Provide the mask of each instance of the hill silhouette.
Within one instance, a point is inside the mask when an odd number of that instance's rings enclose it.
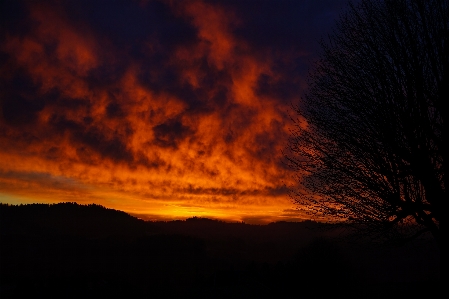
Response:
[[[210,298],[254,298],[275,297],[298,298],[298,289],[319,286],[322,293],[345,292],[346,296],[356,297],[370,287],[371,292],[362,296],[366,298],[389,294],[406,288],[411,292],[436,288],[439,280],[439,256],[435,246],[428,240],[419,240],[409,247],[385,248],[369,243],[348,244],[334,237],[340,232],[328,225],[327,229],[323,229],[323,224],[308,221],[300,223],[280,222],[267,225],[250,225],[242,223],[231,223],[196,217],[183,221],[151,222],[143,221],[121,211],[108,209],[98,205],[81,205],[74,203],[61,203],[52,205],[42,204],[21,205],[17,206],[0,204],[0,298],[9,298],[37,295],[45,296],[54,295],[67,298],[101,296],[150,296],[158,298],[183,298],[187,297]]]
[[[54,235],[73,235],[89,237],[103,237],[109,235],[119,235],[140,234],[150,229],[149,224],[130,215],[121,211],[106,208],[100,205],[91,204],[87,205],[80,205],[76,203],[66,202],[67,203],[48,204],[8,205],[0,204],[0,224],[7,229],[9,234],[14,233],[30,233]]]

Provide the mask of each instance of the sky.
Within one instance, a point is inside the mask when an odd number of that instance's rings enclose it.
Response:
[[[194,216],[259,224],[285,220],[299,221],[310,217],[298,210],[288,195],[288,187],[298,185],[294,173],[286,166],[282,152],[286,146],[292,124],[289,117],[292,113],[291,104],[297,104],[307,88],[307,75],[320,50],[319,41],[328,34],[347,4],[347,0],[247,1],[190,0],[182,1],[83,1],[6,1],[1,2],[0,23],[0,202],[14,204],[72,202],[83,204],[93,203],[124,211],[148,220],[186,219]]]

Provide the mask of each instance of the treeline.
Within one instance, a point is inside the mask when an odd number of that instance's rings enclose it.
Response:
[[[112,235],[119,235],[140,234],[149,229],[149,225],[143,221],[131,216],[125,212],[106,208],[100,205],[92,204],[82,205],[72,202],[64,202],[66,203],[46,204],[34,204],[16,205],[0,204],[0,225],[2,233],[28,233],[51,234],[80,235],[88,237]]]

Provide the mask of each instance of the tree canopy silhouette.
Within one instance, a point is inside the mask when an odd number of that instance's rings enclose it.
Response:
[[[294,107],[294,126],[285,155],[289,164],[297,173],[298,187],[292,188],[291,196],[301,207],[319,217],[336,220],[345,220],[359,228],[359,232],[375,237],[409,239],[429,231],[442,248],[440,224],[444,216],[443,202],[447,200],[448,177],[445,173],[448,152],[447,143],[448,110],[445,105],[449,95],[449,0],[394,0],[372,1],[363,0],[356,4],[350,4],[348,12],[344,14],[327,40],[321,42],[323,51],[310,76],[309,89],[300,104]]]

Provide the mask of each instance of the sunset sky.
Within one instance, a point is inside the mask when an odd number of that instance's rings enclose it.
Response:
[[[195,216],[251,223],[264,223],[283,220],[299,220],[309,217],[295,210],[286,187],[296,184],[292,172],[283,164],[282,154],[292,125],[289,119],[290,103],[299,103],[300,97],[307,89],[307,74],[312,61],[318,57],[320,38],[327,35],[345,7],[347,0],[247,1],[110,1],[2,1],[0,11],[0,202],[13,204],[28,203],[53,203],[67,201],[83,204],[93,203],[139,215],[144,219],[159,220],[183,219]]]

